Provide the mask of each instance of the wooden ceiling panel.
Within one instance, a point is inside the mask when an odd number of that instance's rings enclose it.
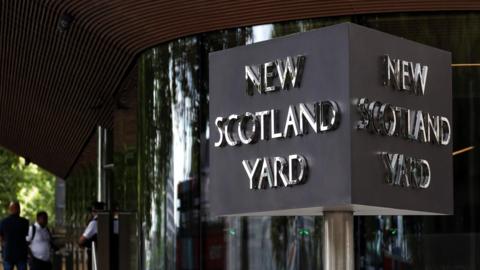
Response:
[[[113,96],[130,70],[138,54],[146,48],[180,37],[205,32],[235,27],[299,19],[356,14],[415,11],[480,10],[480,1],[460,1],[370,0],[366,1],[350,0],[301,0],[297,1],[277,0],[258,0],[254,1],[238,0],[180,0],[174,1],[146,0],[0,0],[0,144],[16,153],[29,159],[60,177],[66,177],[98,125],[112,126],[111,116],[114,105]],[[73,16],[73,22],[68,30],[63,32],[58,29],[59,19],[66,14]]]

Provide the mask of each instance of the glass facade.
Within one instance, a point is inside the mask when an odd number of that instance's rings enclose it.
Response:
[[[95,164],[95,154],[88,156],[88,151],[84,151],[78,162],[65,183],[65,218],[64,222],[66,231],[65,237],[66,243],[66,250],[68,254],[64,260],[64,264],[72,269],[86,269],[86,265],[88,264],[87,253],[77,245],[77,241],[91,217],[87,209],[93,201],[96,201],[97,193],[97,174]],[[86,149],[93,151],[95,146],[92,142],[97,138],[93,137],[90,142],[92,149]]]
[[[121,208],[136,212],[138,217],[138,269],[156,270],[161,269],[239,269],[322,269],[322,217],[305,216],[285,217],[241,217],[219,218],[210,215],[208,199],[209,171],[208,150],[209,131],[208,126],[208,56],[210,52],[261,41],[292,33],[305,31],[346,21],[352,22],[453,52],[453,149],[457,150],[476,145],[480,130],[475,122],[479,107],[480,67],[471,64],[480,63],[480,13],[416,13],[409,14],[361,15],[287,22],[218,31],[178,39],[147,50],[138,58],[138,98],[136,126],[136,145],[126,144],[115,158],[115,162],[124,164],[115,174],[115,183],[121,183],[114,191],[114,198],[118,198]],[[355,217],[355,259],[356,269],[380,270],[401,269],[480,269],[480,222],[478,209],[480,202],[480,186],[477,166],[478,151],[474,149],[454,156],[455,215],[431,217],[403,216]],[[67,218],[76,222],[79,200],[72,198],[72,189],[83,188],[87,191],[90,181],[80,184],[73,180],[67,192]]]

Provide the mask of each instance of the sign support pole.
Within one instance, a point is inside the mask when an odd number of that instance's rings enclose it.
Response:
[[[323,251],[324,270],[336,270],[340,269],[349,270],[354,270],[354,256],[353,219],[353,212],[347,211],[328,211],[324,213],[324,223],[323,242],[324,246]]]

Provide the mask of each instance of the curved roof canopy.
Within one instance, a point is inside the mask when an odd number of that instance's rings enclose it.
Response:
[[[353,1],[349,0],[324,1],[312,0],[295,1],[279,0],[258,0],[254,1],[240,0],[178,0],[172,1],[150,0],[0,0],[0,144],[18,154],[27,158],[60,177],[66,177],[98,124],[109,126],[116,92],[138,54],[144,49],[178,37],[220,29],[280,21],[338,15],[407,11],[480,10],[480,1],[425,1],[400,0],[393,2],[386,0]]]

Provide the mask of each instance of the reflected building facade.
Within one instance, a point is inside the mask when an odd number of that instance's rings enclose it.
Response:
[[[210,134],[208,127],[209,94],[208,57],[209,52],[240,46],[342,22],[352,22],[452,52],[453,98],[453,124],[453,140],[454,150],[476,145],[479,131],[476,124],[479,107],[480,68],[466,64],[480,63],[480,15],[476,13],[407,13],[403,14],[361,15],[295,21],[209,32],[173,40],[146,50],[140,55],[124,89],[124,94],[112,120],[115,165],[112,194],[121,211],[136,212],[137,225],[131,242],[137,252],[132,261],[132,269],[162,270],[167,269],[185,270],[202,269],[214,270],[275,269],[322,269],[322,216],[260,217],[214,217],[209,210],[209,170],[208,145]],[[480,185],[478,181],[478,152],[474,150],[454,156],[455,215],[434,217],[388,216],[355,217],[355,269],[381,270],[420,269],[478,269],[480,265],[480,216],[477,208],[480,204]],[[89,158],[87,146],[85,162],[79,162],[67,182],[66,222],[71,225],[72,236],[78,235],[84,223],[85,208],[95,197],[95,159]],[[95,137],[90,142],[95,149]]]

